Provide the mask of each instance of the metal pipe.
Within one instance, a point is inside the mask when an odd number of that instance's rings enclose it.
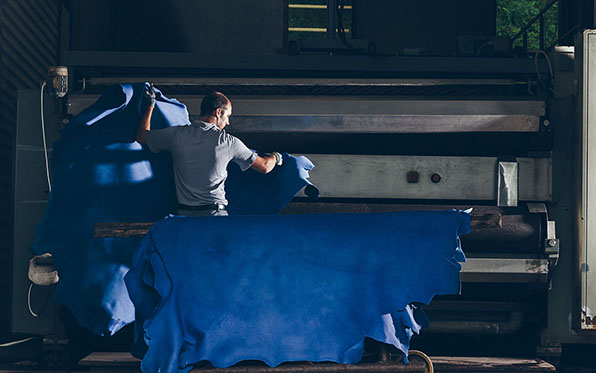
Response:
[[[328,0],[328,4],[327,8],[328,12],[327,37],[328,39],[332,39],[336,38],[337,22],[337,0]]]
[[[545,41],[545,37],[544,33],[545,33],[544,27],[545,27],[544,21],[544,17],[542,16],[540,16],[539,23],[539,44],[540,50],[544,50]]]
[[[526,31],[523,35],[523,47],[524,51],[527,51],[528,47],[528,35]]]

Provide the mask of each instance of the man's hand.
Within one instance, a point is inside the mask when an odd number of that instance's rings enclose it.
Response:
[[[281,154],[278,152],[274,152],[271,154],[275,157],[276,163],[277,166],[281,166],[283,162],[283,158]]]
[[[142,106],[144,112],[149,107],[153,108],[155,106],[156,96],[153,84],[149,82],[149,86],[145,86],[145,88],[142,99]]]
[[[283,161],[283,158],[281,154],[277,152],[272,153],[264,156],[265,157],[258,156],[250,167],[255,170],[259,172],[267,174],[273,170],[276,165],[280,167]]]

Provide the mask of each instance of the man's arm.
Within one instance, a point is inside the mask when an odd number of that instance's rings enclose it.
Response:
[[[137,129],[136,140],[142,144],[146,144],[146,132],[150,131],[150,127],[152,112],[155,105],[155,99],[156,95],[154,89],[153,84],[149,83],[148,87],[146,86],[143,94],[141,107],[145,109],[140,119],[139,124]]]
[[[137,130],[136,139],[140,144],[146,144],[146,131],[150,131],[150,127],[151,119],[153,108],[151,105],[143,114],[140,119]]]
[[[251,168],[259,172],[266,174],[273,170],[276,165],[281,166],[282,162],[282,157],[280,153],[275,152],[269,156],[265,157],[261,157],[257,155],[255,160],[250,167]]]
[[[272,155],[267,157],[263,157],[257,156],[255,160],[251,166],[249,167],[259,172],[266,174],[273,170],[276,164],[276,159],[274,155]]]

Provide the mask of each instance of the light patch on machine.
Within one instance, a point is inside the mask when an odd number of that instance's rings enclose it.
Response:
[[[125,150],[130,151],[128,150],[136,151],[140,151],[143,149],[141,145],[137,142],[133,142],[131,143],[116,143],[106,146],[105,149],[110,150]]]
[[[94,167],[94,179],[96,184],[105,186],[121,184],[135,184],[150,180],[153,176],[153,171],[150,162],[145,160],[143,161],[121,165],[111,163],[107,164],[99,164]]]
[[[125,97],[124,103],[120,103],[120,101],[116,99],[115,103],[116,102],[120,104],[112,108],[106,109],[105,110],[86,122],[85,125],[90,126],[113,113],[122,109],[126,108],[131,99],[133,95],[133,91],[132,86],[128,85],[122,85],[122,92]],[[110,104],[107,101],[106,104]]]

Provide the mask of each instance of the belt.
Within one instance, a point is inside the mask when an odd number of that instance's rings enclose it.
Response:
[[[196,211],[199,210],[224,210],[226,209],[226,205],[217,203],[205,205],[191,206],[179,203],[178,208],[180,210]]]

